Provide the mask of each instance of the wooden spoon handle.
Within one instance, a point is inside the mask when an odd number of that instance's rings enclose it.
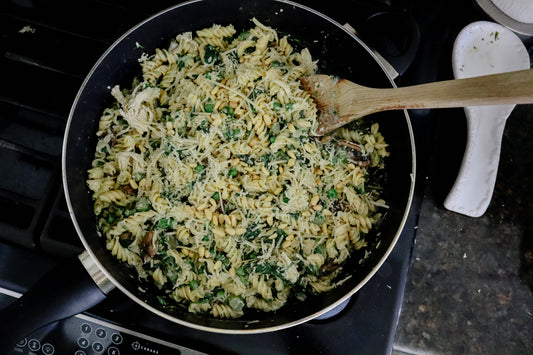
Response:
[[[385,110],[409,108],[444,108],[489,105],[533,103],[533,69],[517,71],[469,78],[444,81],[407,87],[388,89],[373,89],[374,100],[380,100],[379,104],[375,101],[376,112]]]

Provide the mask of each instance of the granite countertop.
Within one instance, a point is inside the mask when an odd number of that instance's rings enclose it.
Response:
[[[428,161],[420,176],[424,185],[424,194],[404,299],[396,334],[394,354],[516,354],[533,353],[533,188],[531,172],[533,167],[533,105],[521,105],[516,107],[507,122],[503,139],[499,170],[492,202],[483,217],[473,218],[448,211],[443,206],[443,202],[454,181],[461,162],[466,138],[465,117],[462,109],[437,110],[433,115],[429,137],[418,138],[425,142],[421,156]],[[449,28],[451,41],[458,31],[480,15],[475,13],[457,18]],[[444,48],[442,58],[446,57],[450,48]]]
[[[533,187],[530,172],[532,168],[533,106],[516,107],[507,125],[503,142],[499,173],[492,202],[486,214],[479,218],[471,218],[445,210],[442,204],[449,182],[438,177],[448,166],[438,163],[446,160],[435,159],[427,174],[427,182],[404,300],[396,335],[395,349],[410,354],[428,353],[513,354],[533,352],[533,222]]]

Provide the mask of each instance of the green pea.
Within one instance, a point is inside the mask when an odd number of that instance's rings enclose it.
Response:
[[[195,168],[195,172],[197,173],[201,173],[205,168],[205,166],[203,165],[197,165]]]
[[[210,103],[208,103],[204,105],[204,108],[205,112],[212,113],[214,109],[214,104]]]

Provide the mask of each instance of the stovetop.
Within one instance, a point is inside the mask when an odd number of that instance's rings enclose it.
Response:
[[[0,2],[0,76],[2,80],[0,87],[0,306],[6,305],[32,285],[37,279],[62,259],[80,253],[83,249],[70,220],[62,190],[60,161],[62,138],[69,110],[80,85],[92,66],[109,45],[124,32],[145,18],[173,4],[171,0],[159,2],[141,2],[121,0],[48,1],[30,0],[12,0]],[[333,353],[391,353],[396,325],[398,321],[418,215],[421,190],[419,186],[410,215],[395,249],[376,275],[349,302],[339,314],[326,320],[318,320],[278,332],[254,335],[223,335],[194,330],[170,322],[151,314],[118,291],[113,291],[104,302],[85,313],[34,332],[18,344],[13,353],[49,354],[54,353],[100,354],[139,353],[178,353],[193,349],[208,353]],[[341,23],[349,23],[374,47],[379,49],[401,75],[411,66],[413,80],[420,80],[420,75],[435,75],[431,65],[422,74],[410,65],[418,50],[418,27],[411,17],[412,0],[332,1],[302,1],[307,5],[325,13]],[[424,130],[425,126],[412,119],[415,130]]]

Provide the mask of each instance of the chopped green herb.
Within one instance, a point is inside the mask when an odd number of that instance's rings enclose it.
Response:
[[[235,116],[234,115],[234,109],[232,107],[228,106],[224,106],[221,111],[223,113],[231,117]]]
[[[261,226],[256,224],[257,223],[251,223],[251,224],[247,226],[246,231],[243,236],[243,238],[247,240],[251,240],[258,236],[260,236],[259,235],[261,231]]]
[[[167,302],[166,302],[165,298],[164,298],[161,296],[157,296],[157,299],[160,305],[164,307],[167,306]]]
[[[156,225],[157,228],[166,230],[169,229],[173,228],[174,223],[174,219],[171,217],[167,218],[163,218],[158,221]]]
[[[309,264],[307,267],[307,274],[310,274],[318,277],[319,275],[319,268],[318,266],[313,264]]]
[[[210,130],[210,126],[207,120],[203,120],[198,127],[198,130],[200,130],[204,133],[208,133]]]
[[[273,105],[273,110],[277,112],[278,111],[281,109],[282,105],[282,104],[278,102],[274,102]]]
[[[217,261],[221,261],[222,265],[227,269],[230,267],[231,263],[231,262],[228,257],[224,255],[219,253],[220,254],[217,254],[215,258]]]
[[[323,254],[321,255],[326,256],[326,249],[324,245],[325,244],[321,244],[319,245],[315,248],[314,253],[319,254]]]
[[[210,44],[209,44],[204,47],[204,62],[207,64],[213,64],[217,61],[219,57],[219,53],[217,49],[217,48]]]
[[[178,71],[180,71],[185,65],[185,60],[184,62],[183,58],[180,58],[177,62],[178,67]]]
[[[245,154],[241,154],[243,155],[237,155],[237,156],[240,160],[244,162],[248,165],[251,166],[255,164],[255,158],[251,157],[252,156]]]
[[[223,300],[225,297],[225,291],[223,290],[218,290],[215,295],[217,296],[214,296],[218,299]]]
[[[220,194],[219,192],[215,192],[212,196],[213,199],[218,202],[220,199]]]
[[[332,188],[326,191],[327,196],[333,199],[336,199],[338,197],[338,193],[335,188],[332,187]]]
[[[176,264],[174,257],[165,254],[165,255],[161,263],[160,267],[163,272],[168,278],[171,282],[173,284],[175,284],[178,278],[181,271],[180,267]]]
[[[358,186],[353,187],[355,188],[354,189],[358,194],[362,195],[366,194],[365,186],[362,184]]]
[[[129,125],[127,120],[126,120],[123,118],[119,118],[117,119],[118,123],[119,123],[123,125],[127,125],[125,126]]]
[[[166,142],[164,149],[164,153],[166,157],[167,156],[172,152],[174,148],[172,144],[170,142]]]
[[[239,276],[240,279],[243,284],[246,285],[248,281],[249,272],[244,268],[246,267],[240,267],[236,269],[236,275]]]
[[[326,218],[325,217],[325,216],[319,213],[317,213],[312,221],[312,223],[317,224],[315,225],[320,225],[324,224]]]
[[[236,274],[240,277],[248,276],[248,274],[245,269],[244,267],[238,267],[236,270]]]
[[[243,41],[248,39],[250,35],[250,32],[248,31],[244,31],[240,33],[238,37],[238,40]]]
[[[270,264],[271,263],[266,262],[262,262],[257,264],[247,264],[247,266],[250,265],[251,270],[254,272],[261,274],[268,275],[272,275],[278,277],[283,280],[285,280],[285,279],[282,272],[282,268],[278,266]]]
[[[336,163],[340,162],[343,164],[347,164],[348,162],[348,156],[345,150],[340,150],[337,154],[332,160],[333,165],[334,164],[338,164]]]
[[[260,94],[264,93],[264,89],[260,88],[255,88],[252,92],[252,94],[248,97],[252,100],[255,100]]]
[[[135,205],[135,209],[140,212],[144,212],[150,210],[151,208],[151,204],[149,200],[146,196],[143,196],[136,201]]]
[[[281,150],[279,150],[276,154],[276,158],[284,162],[290,161],[289,160],[290,158],[287,153]]]
[[[189,282],[189,286],[191,290],[194,290],[198,288],[199,286],[199,281],[197,280],[191,280],[193,281]]]
[[[115,222],[116,218],[117,217],[113,214],[109,213],[106,219],[107,223],[112,224]]]

